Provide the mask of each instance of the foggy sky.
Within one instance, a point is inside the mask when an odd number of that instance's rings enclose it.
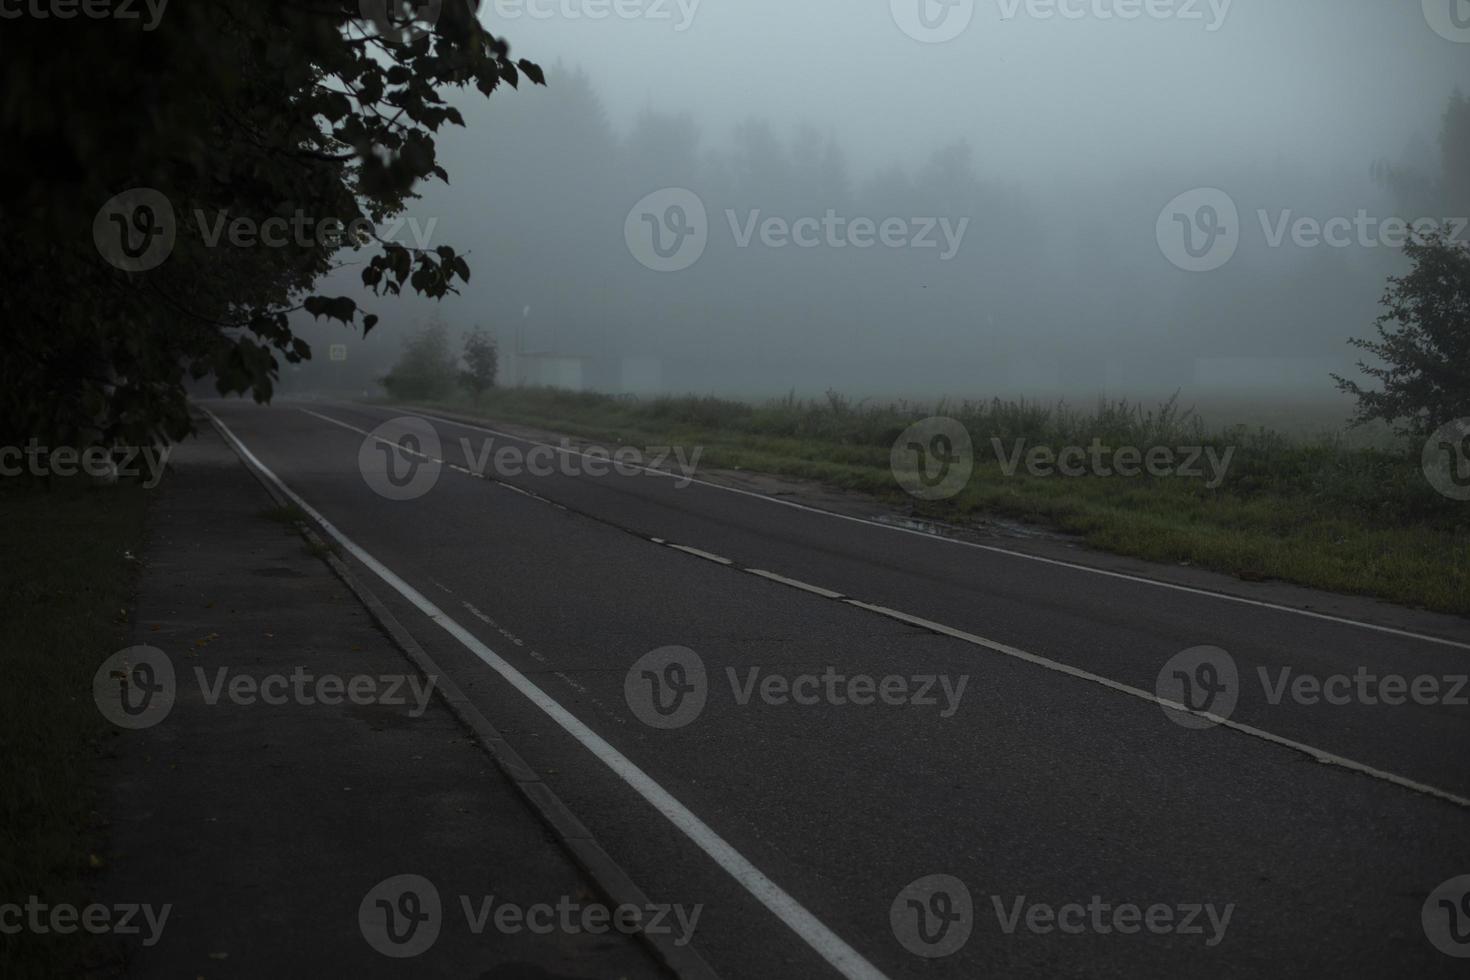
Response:
[[[507,345],[601,358],[654,357],[662,363],[661,391],[757,396],[838,389],[857,396],[1057,397],[1271,392],[1305,398],[1334,398],[1328,370],[1349,371],[1356,356],[1345,340],[1370,333],[1386,276],[1405,270],[1394,248],[1270,242],[1282,219],[1455,217],[1470,201],[1407,200],[1370,173],[1380,160],[1441,180],[1440,119],[1456,86],[1470,92],[1470,46],[1436,34],[1425,11],[1442,0],[1136,0],[1170,16],[1104,19],[1119,0],[1057,0],[1080,17],[1034,16],[1056,5],[976,0],[970,25],[951,41],[927,44],[905,34],[916,0],[602,0],[641,15],[590,19],[586,0],[485,0],[481,19],[549,72],[550,89],[452,94],[471,127],[441,132],[439,152],[452,184],[426,184],[408,214],[433,230],[431,241],[470,250],[475,280],[437,308],[456,331],[481,324]],[[846,218],[932,217],[966,229],[952,261],[935,250],[738,247],[735,226],[774,216],[790,222],[831,212]],[[690,269],[652,272],[630,254],[623,227],[639,199],[670,187],[691,189],[707,209],[709,247]],[[1164,253],[1159,227],[1176,195],[1217,187],[1239,211],[1238,248],[1218,270],[1186,271]],[[431,302],[364,298],[351,266],[330,283],[384,314],[384,325],[365,343],[354,341],[355,377],[388,367],[404,335],[434,312]],[[316,325],[305,331],[315,343],[344,339]]]
[[[1021,4],[1010,21],[1001,17],[1015,0],[975,0],[973,19],[965,33],[948,43],[919,43],[901,32],[886,0],[698,0],[686,30],[677,0],[666,0],[668,19],[534,17],[516,0],[485,0],[481,19],[509,38],[518,56],[582,67],[595,78],[614,124],[625,128],[641,109],[693,113],[709,132],[722,134],[753,113],[784,127],[807,121],[832,130],[862,168],[913,163],[937,143],[964,136],[981,151],[985,172],[1036,182],[1095,180],[1142,168],[1197,169],[1203,178],[1217,164],[1272,161],[1279,153],[1314,168],[1361,174],[1364,161],[1399,150],[1413,135],[1436,137],[1443,97],[1470,78],[1470,47],[1448,42],[1428,28],[1418,0],[1182,0],[1170,5],[1202,19],[1101,20],[1090,11],[1115,9],[1115,0],[1060,0],[1087,17],[1036,19]],[[539,11],[560,11],[564,0],[539,0]]]

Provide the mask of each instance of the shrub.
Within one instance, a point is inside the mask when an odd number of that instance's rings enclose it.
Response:
[[[434,320],[405,342],[403,353],[388,375],[379,380],[392,398],[405,400],[437,400],[447,397],[454,389],[457,377],[457,357],[451,353],[447,328],[442,322]]]

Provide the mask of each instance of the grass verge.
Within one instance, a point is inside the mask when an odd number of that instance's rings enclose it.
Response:
[[[87,905],[91,877],[101,866],[95,780],[101,742],[110,731],[91,698],[92,677],[101,661],[125,643],[128,611],[134,591],[143,536],[147,492],[137,485],[93,486],[54,485],[50,490],[7,482],[0,485],[0,523],[5,561],[0,567],[0,621],[3,625],[5,680],[0,691],[0,902],[25,903],[32,894],[47,904]],[[96,966],[102,949],[84,933],[39,935],[24,931],[12,936],[0,934],[0,976],[77,976]]]
[[[1470,614],[1470,504],[1436,494],[1420,469],[1419,446],[1352,446],[1343,437],[1289,438],[1262,428],[1206,429],[1200,420],[1171,401],[1150,410],[1124,402],[1101,403],[1094,412],[1022,402],[856,405],[831,392],[825,401],[786,399],[759,405],[707,397],[641,399],[548,389],[493,389],[475,406],[465,397],[434,403],[446,409],[626,445],[704,447],[703,466],[797,476],[871,494],[922,516],[957,523],[987,515],[1004,516],[1079,535],[1090,547],[1156,561],[1186,563],[1252,580],[1275,579],[1449,613]],[[1023,468],[1007,476],[992,440],[1008,455],[1016,448],[1090,446],[1095,438],[1105,447],[1205,447],[1234,453],[1219,486],[1209,487],[1207,478],[1031,475]],[[901,492],[889,464],[896,438],[913,422],[935,415],[958,419],[973,437],[975,470],[962,491],[948,500],[918,501]]]

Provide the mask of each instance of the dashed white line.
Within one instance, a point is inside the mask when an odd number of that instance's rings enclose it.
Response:
[[[495,624],[494,620],[480,610],[467,600],[462,601],[462,606],[474,616],[486,624],[494,626]]]
[[[629,464],[649,474],[662,476],[830,518],[921,537],[926,539],[1131,582],[1243,604],[1470,651],[1470,643],[1256,599],[1110,570],[961,539],[935,535],[916,529],[835,512],[794,501],[655,468]],[[449,418],[416,409],[418,415],[462,428],[486,433],[534,446],[544,446],[557,452],[587,457],[585,453],[566,447],[553,445],[484,426]]]
[[[561,671],[553,671],[554,675],[563,681],[579,693],[586,695],[588,690],[565,673]]]
[[[783,576],[776,573],[754,568],[744,568],[743,570],[749,573],[783,585],[802,590],[829,599],[841,599],[845,597],[840,593]]]
[[[1118,681],[952,627],[886,607],[844,596],[840,593],[761,570],[742,567],[727,558],[689,546],[652,538],[648,539],[665,547],[761,577],[780,584],[818,595],[911,625],[945,635],[994,652],[1104,687],[1122,694],[1152,702],[1162,707],[1206,718],[1221,727],[1305,754],[1319,762],[1336,766],[1465,808],[1470,808],[1470,799],[1249,725],[1163,699],[1149,692]],[[348,428],[354,427],[323,416],[318,416]]]
[[[665,547],[692,555],[722,565],[731,566],[735,563],[727,558],[705,551],[685,545],[666,543]]]

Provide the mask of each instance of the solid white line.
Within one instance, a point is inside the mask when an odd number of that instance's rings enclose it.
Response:
[[[729,559],[699,549],[654,538],[650,540],[665,547],[728,566],[792,587],[947,636],[1038,666],[1104,687],[1160,706],[1205,718],[1217,725],[1305,754],[1321,763],[1333,765],[1469,809],[1470,799],[1273,733],[1208,712],[1192,709],[1139,688],[1078,668],[952,627],[897,610],[847,597],[837,592],[757,569],[741,567]],[[320,416],[346,428],[354,428],[346,423]]]
[[[664,816],[843,976],[855,980],[886,980],[884,975],[799,903],[766,876],[667,791],[500,656],[344,534],[279,479],[211,412],[204,410],[244,457],[278,490],[313,518],[324,530],[373,573],[492,668]]]
[[[1197,716],[1215,724],[1307,755],[1318,762],[1333,765],[1469,809],[1470,799],[1279,735],[1208,712],[1190,708],[1181,703],[1162,698],[1148,691],[951,627],[892,609],[852,599],[843,599],[844,603],[902,622],[948,636],[1037,666],[1096,684],[1158,705],[1164,708]]]
[[[1176,591],[1254,606],[1469,651],[1470,643],[1381,625],[1331,614],[1302,609],[1267,601],[1152,579],[1139,575],[1109,570],[960,539],[939,536],[918,530],[827,510],[798,502],[654,468],[627,464],[645,472],[716,489],[819,515],[1011,557]],[[484,432],[530,445],[550,448],[558,452],[587,456],[577,450],[545,443],[491,428],[444,417],[430,412],[414,409],[415,414],[467,429]]]

